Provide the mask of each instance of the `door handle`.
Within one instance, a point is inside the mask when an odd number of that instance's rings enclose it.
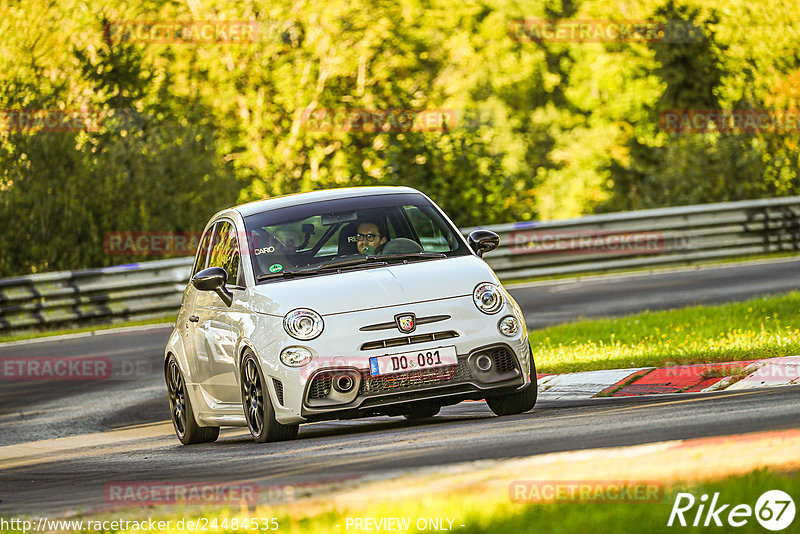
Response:
[[[189,321],[194,322],[198,322],[199,320],[199,316],[195,315],[190,315],[188,319]]]

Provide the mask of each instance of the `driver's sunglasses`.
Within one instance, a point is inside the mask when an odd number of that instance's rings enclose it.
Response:
[[[356,236],[357,241],[358,240],[373,241],[381,237],[380,234],[375,234],[371,233],[367,234],[358,233]]]

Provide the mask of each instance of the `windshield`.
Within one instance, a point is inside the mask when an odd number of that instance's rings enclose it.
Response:
[[[292,274],[312,274],[328,267],[345,268],[362,268],[372,263],[385,265],[389,261],[415,261],[470,254],[469,249],[426,197],[418,194],[395,194],[352,198],[318,202],[267,211],[249,216],[244,219],[256,280],[279,278]]]

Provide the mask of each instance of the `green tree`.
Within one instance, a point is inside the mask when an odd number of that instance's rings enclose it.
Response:
[[[15,221],[13,232],[3,232],[0,243],[5,252],[0,261],[0,275],[5,276],[33,272],[102,266],[146,258],[109,256],[103,248],[104,236],[113,231],[199,231],[212,212],[236,201],[240,186],[229,167],[220,159],[214,125],[198,102],[182,101],[165,90],[172,81],[167,77],[156,86],[146,61],[133,47],[104,47],[91,54],[78,48],[74,52],[76,70],[99,97],[89,115],[104,117],[98,128],[83,131],[7,130],[0,141],[1,186],[0,216]],[[8,107],[49,110],[62,108],[71,99],[64,85],[34,85],[24,81],[41,71],[35,64],[38,50],[32,50],[30,72],[17,74],[23,81],[12,83],[4,94]]]

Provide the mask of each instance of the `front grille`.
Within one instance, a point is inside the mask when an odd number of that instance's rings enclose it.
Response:
[[[273,378],[273,382],[275,389],[278,401],[280,405],[284,406],[284,394],[283,385],[281,381],[277,379]]]
[[[398,325],[396,321],[392,321],[388,322],[380,323],[364,326],[359,329],[361,331],[374,331],[398,328]],[[421,317],[417,317],[415,323],[417,326],[427,324],[448,320],[452,317],[448,315],[434,315],[436,316]]]
[[[321,399],[326,397],[330,394],[332,382],[332,375],[323,373],[314,377],[309,387],[308,399]]]
[[[490,357],[493,359],[498,373],[504,373],[514,371],[516,368],[516,361],[512,353],[507,349],[503,347],[498,347],[485,352]]]
[[[371,376],[368,371],[362,371],[362,377],[359,395],[372,395],[390,392],[411,390],[416,388],[428,386],[446,382],[453,383],[467,381],[472,378],[465,359],[460,357],[458,365],[429,369],[420,370],[375,377]]]
[[[364,343],[360,348],[362,350],[367,350],[385,348],[436,341],[458,337],[460,335],[456,332],[451,330],[439,332],[392,338],[383,340],[368,342]]]

